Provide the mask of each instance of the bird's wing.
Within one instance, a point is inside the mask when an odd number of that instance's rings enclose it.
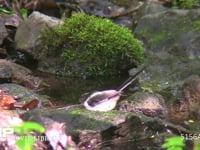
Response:
[[[95,106],[99,104],[103,103],[107,101],[112,100],[112,98],[113,98],[120,95],[121,93],[114,90],[112,90],[112,92],[108,90],[109,91],[105,91],[94,93],[87,99],[87,103],[91,106]]]

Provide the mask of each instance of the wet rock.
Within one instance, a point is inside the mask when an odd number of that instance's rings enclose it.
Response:
[[[112,9],[114,9],[115,6],[115,8],[118,6],[113,5],[113,4],[106,0],[107,1],[95,0],[85,0],[87,1],[82,1],[84,2],[80,3],[81,8],[88,14],[90,14],[100,16],[105,16],[110,14]]]
[[[23,85],[29,88],[34,89],[38,88],[40,85],[42,81],[39,77],[34,77],[32,74],[31,70],[28,69],[24,67],[14,63],[13,62],[2,59],[0,59],[0,73],[1,71],[0,79],[2,82],[0,83],[9,82],[16,83],[22,85]]]
[[[80,139],[78,146],[80,149],[81,150],[86,150],[91,148],[95,148],[98,143],[102,142],[102,138],[100,133],[96,131],[88,130],[84,130],[80,132],[79,137],[79,141]]]
[[[38,43],[37,39],[40,33],[43,29],[45,29],[58,26],[61,22],[62,21],[56,18],[50,17],[48,16],[35,11],[25,20],[25,21],[20,24],[18,28],[15,36],[16,48],[17,49],[23,50],[27,52],[31,53],[30,49],[36,46]]]
[[[172,86],[183,80],[192,74],[200,74],[200,69],[198,64],[200,63],[199,56],[200,56],[199,47],[199,40],[200,30],[197,25],[199,21],[200,9],[187,10],[167,9],[156,13],[152,13],[144,15],[140,20],[135,30],[135,37],[140,39],[144,44],[146,56],[146,64],[151,64],[146,68],[146,73],[140,76],[141,83],[144,88],[150,88],[154,91],[160,91],[172,85]]]
[[[138,92],[133,95],[128,97],[126,100],[121,102],[120,105],[119,110],[121,111],[130,112],[141,113],[148,116],[155,117],[160,117],[162,118],[166,116],[167,112],[167,111],[164,100],[162,96],[158,94],[153,94],[145,92]]]
[[[114,22],[120,25],[121,26],[129,28],[131,31],[133,28],[135,24],[136,26],[136,24],[132,18],[131,17],[123,16],[121,17],[117,17],[119,18],[114,19]]]
[[[168,120],[173,123],[178,124],[185,125],[185,123],[189,118],[190,120],[190,112],[187,104],[179,101],[179,102],[172,103],[169,108],[167,116],[167,120]]]
[[[184,82],[182,85],[182,89],[180,89],[181,93],[181,94],[177,99],[175,102],[170,105],[168,113],[168,117],[167,117],[169,121],[177,124],[180,124],[195,132],[199,132],[200,128],[199,127],[200,114],[199,110],[200,104],[199,99],[200,101],[200,90],[199,92],[200,86],[200,80],[199,76],[195,75],[193,75],[184,80]]]
[[[192,75],[194,76],[191,76],[184,81],[183,87],[182,92],[183,90],[183,100],[186,104],[187,105],[188,105],[190,112],[195,112],[193,113],[199,114],[200,102],[200,77],[196,75]]]
[[[142,39],[145,43],[145,47],[149,47],[147,53],[156,52],[160,52],[164,51],[164,50],[170,54],[180,54],[180,56],[184,56],[191,57],[190,52],[191,51],[192,51],[196,54],[195,57],[199,57],[199,54],[197,46],[191,46],[195,43],[198,44],[195,39],[197,39],[199,34],[198,35],[199,30],[195,25],[198,21],[198,19],[200,15],[199,9],[189,10],[180,10],[168,9],[168,10],[155,13],[151,13],[142,17],[138,24],[137,29],[136,27],[135,33],[137,37]],[[160,28],[156,28],[154,27],[159,27]]]
[[[189,119],[199,120],[200,116],[199,118],[200,97],[200,77],[196,75],[193,75],[184,80],[185,81],[181,84],[181,88],[178,88],[176,92],[180,94],[175,94],[173,100],[172,99],[173,94],[172,96],[167,98],[171,101],[171,103],[169,107],[168,115],[167,115],[169,120],[174,123],[179,124],[185,124],[186,126],[185,122]]]
[[[35,1],[28,2],[25,6],[25,8],[31,12],[31,11],[36,10],[40,12],[49,16],[51,16],[59,18],[64,14],[65,17],[70,16],[71,16],[71,13],[75,11],[76,12],[80,12],[78,4],[81,0],[51,0],[53,1],[45,0],[41,0],[43,1],[38,1],[36,4]]]
[[[0,15],[0,45],[5,48],[5,47],[9,47],[12,43],[13,41],[13,35],[15,32],[15,30],[18,26],[21,20],[21,18],[15,14],[10,14],[10,15],[2,13]],[[3,53],[4,58],[5,57],[4,55],[8,53]],[[0,53],[1,55],[1,51]]]
[[[12,72],[10,68],[2,64],[0,64],[0,79],[1,83],[6,82],[10,82],[10,81],[12,77]]]
[[[2,48],[0,48],[0,58],[5,58],[7,56],[7,52],[6,49]]]
[[[167,10],[167,8],[162,5],[159,3],[158,3],[147,1],[146,3],[145,1],[143,8],[139,10],[139,13],[137,13],[141,16],[144,16],[150,14],[152,14]]]
[[[181,81],[179,82],[175,83],[177,84],[170,85],[166,88],[161,91],[160,90],[160,94],[164,97],[166,101],[167,111],[168,112],[166,118],[168,120],[173,123],[178,124],[184,125],[184,122],[188,120],[190,115],[189,109],[186,103],[181,100],[182,98],[182,88],[183,82]]]
[[[8,35],[7,31],[4,25],[4,20],[0,15],[0,44],[1,46],[4,40]]]
[[[22,86],[14,84],[9,84],[9,83],[7,84],[0,84],[0,89],[7,89],[9,91],[9,95],[12,96],[17,99],[17,103],[28,101],[30,101],[36,98],[38,98],[39,99],[41,103],[40,105],[41,107],[41,104],[44,106],[49,104],[49,100],[44,96],[42,96],[38,94],[37,94],[30,90]]]
[[[96,15],[99,16],[109,18],[115,18],[120,16],[124,16],[133,13],[135,11],[134,7],[135,9],[138,5],[141,6],[136,9],[137,10],[144,4],[141,2],[138,3],[136,0],[136,2],[130,1],[126,3],[127,2],[120,2],[108,0],[103,1],[99,0],[87,0],[80,3],[81,8],[88,14]]]
[[[59,122],[65,122],[66,124],[67,131],[71,134],[76,135],[79,131],[84,130],[102,131],[107,129],[111,127],[111,126],[115,126],[120,123],[124,122],[126,117],[123,113],[117,111],[113,111],[105,113],[89,111],[84,108],[78,107],[75,104],[75,107],[70,107],[57,109],[45,110],[38,111],[36,110],[29,113],[24,114],[24,119],[26,120],[33,119],[33,120],[41,123],[44,124],[43,119],[41,119],[41,116],[46,117]]]
[[[99,0],[85,0],[87,1],[80,2],[80,7],[88,14],[99,16],[107,18],[113,19],[114,22],[124,27],[126,27],[132,30],[135,26],[137,21],[136,17],[134,14],[136,11],[140,9],[143,4],[142,2],[132,1],[117,1],[107,0],[103,1]]]
[[[1,17],[4,18],[4,25],[7,27],[13,27],[17,28],[22,20],[17,14],[8,15],[6,14],[1,14]]]
[[[28,112],[24,113],[22,116],[24,120],[32,121],[36,121],[45,126],[48,126],[48,124],[52,124],[52,122],[48,121],[49,119],[57,122],[66,124],[66,133],[72,137],[76,142],[81,149],[107,149],[105,148],[114,149],[122,149],[123,145],[127,150],[131,149],[124,143],[130,143],[127,145],[134,145],[136,139],[148,139],[153,136],[158,136],[159,140],[161,135],[169,136],[170,133],[178,134],[181,132],[188,132],[187,130],[179,126],[176,126],[165,121],[157,118],[148,117],[142,114],[129,113],[117,111],[105,112],[107,113],[99,112],[95,112],[86,110],[79,105],[74,107],[73,106],[64,108],[57,109],[39,110],[35,110]],[[151,142],[156,143],[158,139],[152,138]],[[153,145],[148,145],[149,148]],[[152,134],[156,132],[156,135]]]

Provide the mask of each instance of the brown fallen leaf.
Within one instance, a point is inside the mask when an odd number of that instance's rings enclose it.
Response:
[[[10,109],[8,110],[14,109],[14,103],[16,103],[16,99],[15,101],[13,97],[9,95],[5,95],[5,93],[4,95],[5,91],[0,89],[0,108],[2,108],[6,110]]]
[[[38,107],[38,106],[40,102],[37,98],[36,98],[32,100],[23,105],[19,104],[14,104],[15,109],[16,108],[19,108],[23,110],[31,110],[37,107]]]
[[[19,104],[15,103],[17,102],[12,96],[8,95],[8,93],[9,91],[5,89],[5,90],[0,89],[0,109],[7,110],[12,110],[18,108],[24,110],[31,110],[37,107],[38,107],[38,106],[40,102],[37,98],[34,99],[24,104]]]

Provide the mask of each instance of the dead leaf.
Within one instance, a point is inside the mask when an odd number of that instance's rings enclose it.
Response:
[[[37,107],[38,107],[40,101],[38,99],[34,99],[29,102],[23,105],[21,109],[26,110],[31,110]]]
[[[0,107],[4,109],[14,109],[14,103],[16,103],[16,99],[15,101],[14,98],[11,96],[3,94],[6,92],[4,90],[0,90]]]

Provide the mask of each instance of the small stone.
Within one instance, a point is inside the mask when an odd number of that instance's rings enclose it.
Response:
[[[127,100],[122,102],[120,105],[119,109],[120,111],[131,112],[140,113],[144,114],[148,116],[155,117],[157,116],[163,118],[161,117],[165,117],[167,111],[165,105],[164,100],[161,95],[157,94],[153,94],[145,92],[138,92],[134,94],[127,98]]]
[[[182,93],[183,91],[183,98],[184,102],[186,102],[188,104],[190,112],[197,112],[197,113],[199,112],[200,104],[200,77],[196,75],[193,75],[191,76],[184,81],[183,88]]]

